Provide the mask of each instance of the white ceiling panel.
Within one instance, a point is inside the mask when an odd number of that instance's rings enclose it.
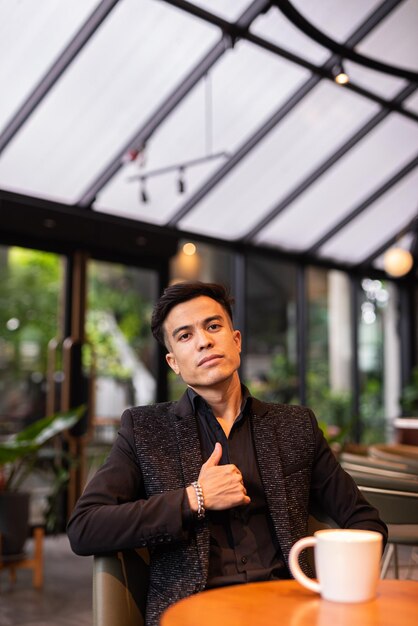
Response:
[[[222,18],[232,22],[235,22],[244,11],[251,5],[253,0],[195,0],[193,4],[200,7],[209,12],[219,16]]]
[[[359,263],[375,252],[390,239],[394,232],[398,232],[404,227],[417,215],[418,207],[418,169],[415,169],[367,210],[356,218],[321,249],[321,256],[328,257],[351,263]]]
[[[105,167],[112,155],[128,141],[134,130],[144,123],[161,101],[166,97],[219,38],[218,29],[165,4],[151,0],[123,0],[112,13],[112,19],[105,22],[7,149],[0,160],[0,185],[6,188],[59,199],[70,203],[75,202],[88,184]]]
[[[98,196],[94,207],[134,212],[141,220],[153,215],[156,222],[163,223],[194,193],[215,169],[224,164],[225,159],[221,158],[198,168],[194,167],[186,168],[186,193],[179,195],[176,190],[176,173],[151,178],[147,184],[150,190],[149,203],[153,205],[153,210],[148,206],[138,206],[138,184],[127,182],[128,177],[133,174],[142,174],[172,165],[183,163],[215,153],[224,152],[231,154],[256,131],[308,76],[308,72],[245,42],[240,42],[232,50],[228,50],[206,78],[200,81],[190,94],[173,112],[150,139],[146,149],[144,166],[139,169],[131,165],[127,166],[113,178]]]
[[[316,0],[292,0],[292,3],[295,7],[302,15],[322,32],[337,41],[344,42],[349,36],[354,31],[361,25],[371,12],[381,4],[381,0],[351,0],[348,2],[345,0],[322,0],[319,2]]]
[[[181,227],[188,230],[207,232],[215,236],[234,239],[244,235],[294,187],[300,180],[314,169],[316,164],[326,158],[366,121],[377,110],[375,105],[330,82],[321,84],[307,97],[236,166],[181,222]]]
[[[349,61],[344,61],[344,68],[349,77],[351,82],[358,86],[365,88],[374,94],[389,100],[393,99],[407,84],[406,80],[379,72]]]
[[[257,236],[257,241],[295,250],[302,251],[309,248],[357,206],[365,200],[399,169],[418,154],[418,125],[394,113],[379,125],[322,176]]]
[[[406,68],[414,71],[418,71],[418,0],[407,0],[400,3],[398,7],[378,26],[356,47],[356,50],[361,53],[378,59],[389,64]]]
[[[406,100],[404,105],[406,109],[408,109],[413,112],[417,114],[418,114],[418,91],[414,91],[416,92]]]
[[[44,0],[37,2],[30,0],[0,0],[0,84],[2,88],[2,96],[0,100],[0,133],[15,111],[24,101],[62,51],[68,44],[92,11],[99,4],[99,0],[61,0],[58,4],[57,0]]]

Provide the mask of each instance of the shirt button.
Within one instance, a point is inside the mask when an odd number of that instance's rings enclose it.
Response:
[[[246,564],[248,560],[246,556],[242,556],[244,557],[241,557],[241,562],[244,564]]]

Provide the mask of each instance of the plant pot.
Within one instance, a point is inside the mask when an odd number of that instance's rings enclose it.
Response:
[[[30,494],[25,492],[9,492],[0,492],[0,523],[1,545],[1,554],[5,556],[21,554],[23,551],[24,544],[28,536],[29,526],[29,502]]]

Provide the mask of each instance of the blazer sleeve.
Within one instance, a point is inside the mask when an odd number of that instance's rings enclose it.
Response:
[[[149,547],[182,540],[187,536],[187,525],[184,520],[188,518],[187,496],[184,488],[178,489],[146,498],[141,471],[135,452],[131,412],[127,409],[121,417],[121,426],[117,438],[105,462],[89,482],[77,503],[67,525],[67,532],[73,551],[81,556],[140,547]]]
[[[368,503],[349,474],[339,464],[319,428],[314,414],[310,410],[310,415],[315,441],[315,452],[311,484],[311,499],[343,528],[356,528],[376,531],[382,534],[384,546],[386,545],[388,533],[387,526],[380,518],[377,509]]]

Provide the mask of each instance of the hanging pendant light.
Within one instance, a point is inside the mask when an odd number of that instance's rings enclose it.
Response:
[[[412,269],[413,263],[413,256],[408,250],[398,247],[391,247],[384,255],[384,266],[385,270],[390,276],[397,277],[401,277],[407,274]]]

